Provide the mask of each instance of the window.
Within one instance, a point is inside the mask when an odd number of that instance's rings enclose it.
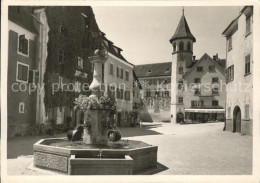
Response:
[[[19,38],[18,44],[18,48],[19,52],[25,55],[28,55],[29,45],[28,39],[25,38],[25,35],[20,35]]]
[[[164,93],[165,97],[169,97],[169,91],[165,91]]]
[[[123,72],[124,72],[122,68],[121,71],[121,76],[120,74],[121,78],[122,80],[123,78]]]
[[[201,83],[201,79],[199,78],[195,78],[194,81],[194,83]]]
[[[203,67],[202,66],[198,66],[197,68],[197,72],[203,72]]]
[[[249,104],[246,104],[245,107],[245,119],[247,120],[251,119],[249,117]]]
[[[251,31],[251,16],[248,16],[246,19],[246,37]]]
[[[234,65],[229,66],[226,70],[226,83],[232,82],[234,79]]]
[[[130,101],[130,91],[125,91],[125,100]]]
[[[21,102],[19,104],[19,113],[24,113],[24,104],[25,103]]]
[[[212,102],[212,106],[218,106],[218,101],[217,100],[213,100]]]
[[[116,90],[115,92],[115,87],[110,85],[109,84],[108,91],[108,96],[111,98],[115,98],[115,94]]]
[[[127,71],[125,71],[125,80],[128,81],[129,81],[129,72]]]
[[[218,83],[219,82],[219,78],[217,77],[213,77],[212,79],[212,83]]]
[[[179,50],[182,51],[184,50],[184,44],[185,43],[181,42],[179,44]]]
[[[121,77],[120,76],[119,71],[119,67],[117,67],[117,78]]]
[[[123,89],[120,89],[120,99],[124,99],[124,93]]]
[[[148,88],[148,90],[146,90],[146,97],[150,97],[151,96],[151,92]]]
[[[183,74],[183,67],[179,67],[179,74]]]
[[[215,70],[215,66],[213,65],[211,66],[209,66],[209,70],[210,72],[214,72]]]
[[[227,39],[228,43],[228,51],[232,49],[232,36],[231,36]]]
[[[178,104],[183,104],[183,97],[178,97]]]
[[[191,44],[192,43],[188,42],[187,47],[187,51],[191,51]]]
[[[160,97],[160,91],[155,91],[155,95],[156,97]]]
[[[200,88],[195,88],[194,93],[196,95],[202,94],[201,93]]]
[[[78,56],[77,61],[78,68],[83,69],[83,60],[80,56],[79,58]]]
[[[62,65],[64,62],[64,51],[63,50],[59,50],[59,61]]]
[[[178,84],[178,90],[182,90],[183,88],[183,81],[179,81]]]
[[[133,97],[135,97],[135,91],[133,91]]]
[[[116,91],[117,95],[117,99],[120,99],[120,89],[118,87]]]
[[[17,74],[16,72],[17,76],[16,77],[17,81],[24,82],[28,82],[29,68],[29,66],[25,64],[23,64],[19,62],[17,62]]]
[[[245,75],[251,74],[250,73],[250,54],[246,56],[245,59]]]
[[[173,46],[173,52],[176,52],[176,43],[174,43]]]
[[[214,95],[218,95],[219,93],[219,88],[212,88],[212,94]]]
[[[196,107],[198,105],[197,102],[198,101],[191,101],[191,107]]]
[[[113,64],[110,63],[110,75],[113,75]]]

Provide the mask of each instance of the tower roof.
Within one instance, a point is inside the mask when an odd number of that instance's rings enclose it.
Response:
[[[193,40],[193,42],[196,42],[196,40],[194,36],[192,34],[189,28],[188,24],[184,15],[185,14],[183,14],[180,20],[176,30],[174,34],[170,40],[171,44],[174,40],[178,39],[187,38],[189,38]]]

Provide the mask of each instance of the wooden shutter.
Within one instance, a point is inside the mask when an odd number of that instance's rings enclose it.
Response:
[[[28,55],[28,48],[29,44],[28,39],[24,39],[24,54]]]
[[[27,81],[28,67],[24,66],[22,66],[22,79],[23,81]]]
[[[19,52],[23,52],[24,48],[24,43],[25,35],[20,35],[19,38],[19,47],[18,45],[19,49]]]
[[[29,70],[29,78],[28,82],[31,83],[33,83],[33,76],[34,74],[32,70]]]

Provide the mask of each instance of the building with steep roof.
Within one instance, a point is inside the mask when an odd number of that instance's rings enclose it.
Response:
[[[226,38],[226,51],[227,55],[226,74],[227,89],[226,106],[226,125],[225,129],[228,131],[235,132],[252,135],[253,119],[253,94],[252,90],[253,86],[253,32],[253,6],[245,6],[240,12],[240,13],[228,26],[222,33]]]
[[[170,40],[173,49],[172,54],[172,62],[148,64],[135,66],[134,69],[139,79],[143,82],[142,97],[147,107],[153,109],[148,112],[162,112],[166,109],[170,112],[164,113],[159,120],[163,121],[167,120],[176,123],[192,121],[193,122],[197,121],[202,122],[219,120],[224,121],[225,105],[225,92],[221,90],[219,84],[224,82],[224,77],[225,59],[220,59],[216,53],[212,59],[209,55],[205,54],[198,60],[193,55],[193,45],[196,41],[195,37],[191,32],[184,14],[184,11],[173,35]],[[194,93],[194,89],[190,89],[188,85],[195,84],[196,86],[196,93]],[[210,88],[209,91],[204,91],[207,89],[199,86],[207,84],[208,84]],[[213,85],[214,89],[218,91],[212,91]],[[160,110],[156,109],[159,105]]]

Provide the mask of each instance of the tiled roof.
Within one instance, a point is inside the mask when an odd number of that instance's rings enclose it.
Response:
[[[121,51],[123,51],[122,49],[114,45],[114,43],[108,39],[107,39],[105,35],[107,35],[103,32],[101,32],[102,36],[102,38],[103,44],[108,51],[108,52],[121,59],[127,63],[133,65],[133,64],[129,62],[122,56]]]
[[[183,14],[180,20],[176,30],[174,34],[170,40],[171,43],[175,40],[177,39],[188,38],[192,39],[195,43],[196,41],[196,39],[195,38],[191,32],[189,28],[188,24],[184,15]]]
[[[8,11],[8,19],[24,28],[33,33],[38,34],[38,32],[35,27],[33,21],[34,21],[34,17],[32,16],[30,7],[20,6],[9,6]],[[20,10],[20,14],[18,11],[16,10]]]
[[[190,66],[188,71],[187,69],[187,72],[183,75],[183,79],[184,78],[191,73],[191,72],[195,67],[196,69],[196,65],[197,65],[205,59],[202,58],[207,57],[208,57],[210,61],[220,68],[220,69],[224,74],[226,60],[224,59],[217,59],[215,60],[210,57],[206,52],[198,61],[194,62],[193,63],[191,68]]]
[[[171,71],[172,63],[170,62],[166,62],[164,63],[158,63],[150,64],[140,65],[136,65],[134,68],[134,70],[138,78],[146,77],[150,77],[167,76],[171,76]]]

